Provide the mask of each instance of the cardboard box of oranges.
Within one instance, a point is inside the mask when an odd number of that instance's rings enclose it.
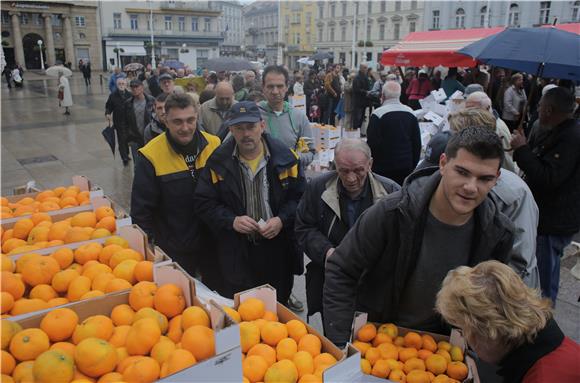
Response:
[[[195,286],[190,277],[175,263],[161,266],[155,270],[157,283],[143,282],[126,291],[88,301],[74,303],[43,313],[32,314],[17,320],[11,318],[2,320],[2,373],[11,377],[16,381],[57,382],[69,382],[73,379],[104,382],[153,382],[161,378],[171,382],[241,381],[241,354],[239,350],[239,328],[224,312],[221,308],[212,306],[207,310],[195,297]]]
[[[367,313],[356,312],[353,321],[351,337],[351,344],[360,351],[362,357],[360,367],[363,373],[395,382],[420,383],[480,383],[474,359],[465,353],[467,346],[466,341],[458,331],[452,329],[451,336],[446,336],[422,331],[418,331],[397,326],[391,323],[383,324],[378,324],[367,322]]]
[[[30,181],[25,185],[20,186],[13,189],[13,195],[5,197],[11,202],[16,202],[21,199],[27,197],[35,199],[39,193],[48,190],[56,191],[57,195],[60,190],[66,190],[69,186],[74,186],[78,187],[79,191],[89,191],[91,198],[105,195],[102,189],[85,176],[80,175],[76,175],[72,177],[70,185],[65,185],[57,188],[41,190],[37,188],[34,181]]]

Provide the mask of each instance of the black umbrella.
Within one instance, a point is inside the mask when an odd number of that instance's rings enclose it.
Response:
[[[220,57],[213,59],[209,59],[204,66],[208,69],[216,72],[227,71],[233,71],[252,70],[253,68],[252,64],[246,60],[236,58],[224,57]]]
[[[116,139],[115,135],[115,131],[113,127],[109,125],[110,126],[108,126],[102,130],[102,134],[105,140],[109,145],[113,153],[115,156]]]
[[[330,59],[334,57],[332,53],[328,52],[319,52],[308,58],[311,60],[321,60]]]

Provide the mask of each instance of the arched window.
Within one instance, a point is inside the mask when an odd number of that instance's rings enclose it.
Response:
[[[508,25],[514,27],[518,27],[519,25],[519,6],[515,3],[510,5],[508,19]]]
[[[480,13],[480,27],[485,28],[483,27],[489,26],[489,22],[488,21],[486,26],[487,8],[487,6],[485,6],[481,8]]]
[[[457,29],[461,29],[465,28],[465,12],[463,8],[459,8],[456,10],[455,17],[455,28]]]
[[[580,1],[575,1],[573,5],[572,12],[572,21],[580,21]]]

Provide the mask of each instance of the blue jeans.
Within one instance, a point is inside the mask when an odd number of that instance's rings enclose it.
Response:
[[[563,249],[572,241],[572,236],[542,235],[538,235],[537,239],[536,254],[538,265],[542,295],[551,299],[554,305],[558,294],[560,273],[560,259],[563,254]]]

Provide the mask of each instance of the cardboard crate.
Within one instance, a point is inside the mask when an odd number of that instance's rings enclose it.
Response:
[[[195,294],[195,285],[189,275],[176,263],[169,263],[155,269],[155,276],[157,284],[172,283],[182,287],[187,306],[198,306],[208,313],[215,336],[216,355],[211,358],[163,379],[159,382],[228,382],[241,381],[242,372],[239,327],[232,319],[226,316],[224,311],[218,306],[212,305],[209,310],[198,300]],[[99,297],[89,300],[72,303],[63,306],[71,309],[77,313],[80,322],[93,315],[105,315],[109,316],[113,308],[120,304],[128,304],[129,291],[123,291],[106,296]],[[9,320],[18,322],[23,328],[38,327],[42,319],[50,309],[46,311],[28,314],[24,316],[7,318]]]
[[[471,356],[466,353],[467,347],[467,342],[460,332],[454,329],[449,336],[423,331],[415,330],[403,327],[397,326],[400,336],[403,336],[409,332],[412,331],[422,334],[427,334],[432,336],[436,342],[442,341],[446,341],[455,346],[460,347],[464,355],[464,362],[468,368],[468,376],[462,383],[480,383],[480,382],[475,361]],[[368,316],[367,313],[359,312],[355,312],[352,325],[350,342],[354,342],[356,339],[356,335],[360,329],[367,323]],[[377,327],[382,324],[374,323]]]
[[[37,188],[34,181],[30,181],[28,184],[17,187],[13,189],[13,195],[9,196],[5,196],[9,202],[14,203],[21,199],[26,197],[35,198],[42,190]],[[89,191],[91,197],[102,197],[104,194],[103,190],[97,185],[93,184],[87,177],[81,175],[77,175],[72,177],[71,185],[62,186],[78,186],[81,191]]]

